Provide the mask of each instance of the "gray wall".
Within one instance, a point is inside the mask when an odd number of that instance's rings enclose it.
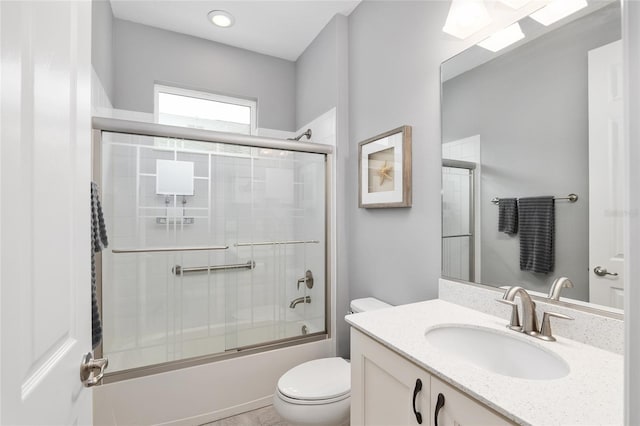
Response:
[[[440,63],[455,53],[463,44],[440,31],[449,10],[449,2],[363,1],[349,17],[349,80],[350,158],[348,184],[347,214],[350,294],[352,298],[373,296],[394,305],[436,298],[441,267],[440,252],[440,213],[441,151],[439,120],[440,110]],[[358,142],[404,124],[413,126],[413,207],[401,209],[358,209],[358,178],[357,174]]]
[[[569,276],[576,286],[566,291],[567,297],[588,301],[589,292],[588,279],[588,134],[587,51],[621,38],[619,9],[608,8],[599,12],[600,18],[589,16],[572,23],[446,82],[443,89],[443,138],[446,142],[478,134],[481,138],[481,163],[482,279],[477,281],[493,285],[519,285],[547,293],[553,279],[558,276]],[[576,192],[580,197],[577,203],[556,201],[555,269],[546,275],[519,270],[519,237],[497,232],[497,207],[489,201],[494,197],[520,197],[542,195],[564,196]]]
[[[348,327],[343,318],[349,307],[348,249],[346,236],[348,232],[346,221],[347,185],[346,186],[347,172],[350,168],[348,130],[348,18],[342,15],[336,15],[325,27],[298,59],[296,63],[296,127],[299,128],[332,108],[337,106],[337,145],[335,154],[336,166],[336,214],[337,218],[336,231],[338,236],[337,243],[337,292],[335,296],[337,317],[337,351],[340,356],[349,356]]]
[[[113,73],[114,71],[112,53],[112,37],[113,15],[110,2],[106,0],[92,0],[92,50],[91,59],[92,65],[104,88],[110,100],[113,100]]]
[[[232,47],[206,40],[159,29],[118,19],[114,19],[113,53],[115,64],[115,87],[113,101],[115,108],[146,112],[153,112],[153,83],[161,83],[233,96],[258,100],[258,127],[290,131],[295,131],[295,64],[289,61]]]
[[[337,105],[338,93],[338,80],[346,73],[347,69],[342,70],[338,69],[339,59],[336,54],[339,43],[347,43],[347,39],[341,37],[341,30],[346,33],[347,23],[347,17],[337,14],[324,28],[296,61],[296,127],[299,128]]]

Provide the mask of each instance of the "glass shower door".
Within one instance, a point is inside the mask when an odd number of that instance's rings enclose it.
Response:
[[[442,170],[442,272],[444,276],[473,282],[475,273],[474,226],[475,219],[474,210],[474,164],[461,161],[444,160]]]
[[[102,132],[102,182],[103,202],[111,246],[102,255],[102,306],[104,335],[103,352],[110,360],[110,371],[120,371],[229,352],[308,334],[325,332],[325,155],[215,143]]]
[[[236,176],[229,181],[241,179],[244,183],[236,193],[245,202],[241,209],[226,213],[238,217],[238,225],[233,235],[228,235],[232,250],[240,257],[254,259],[257,268],[236,286],[227,289],[234,307],[228,311],[227,328],[234,331],[227,342],[229,347],[244,348],[303,335],[325,331],[325,159],[323,155],[252,147],[251,176]]]

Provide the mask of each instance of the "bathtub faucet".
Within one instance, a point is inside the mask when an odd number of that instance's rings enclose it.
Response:
[[[306,296],[304,297],[299,297],[295,299],[292,301],[291,302],[289,306],[292,309],[294,309],[298,303],[311,303],[311,298],[310,296]]]

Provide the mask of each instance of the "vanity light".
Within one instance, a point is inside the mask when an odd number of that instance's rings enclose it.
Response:
[[[525,36],[521,29],[519,23],[515,23],[495,33],[491,36],[481,42],[477,43],[479,46],[491,51],[496,52],[524,38]]]
[[[548,26],[584,8],[588,5],[586,0],[552,0],[548,5],[530,15],[530,17],[543,25]]]
[[[498,0],[499,2],[508,6],[513,9],[519,9],[521,8],[531,1],[532,0]]]
[[[452,0],[451,6],[443,30],[446,33],[461,39],[465,39],[488,25],[491,21],[490,16],[484,4],[483,0]]]
[[[223,28],[227,28],[233,25],[236,19],[229,12],[222,10],[213,10],[208,13],[208,19],[215,25]]]

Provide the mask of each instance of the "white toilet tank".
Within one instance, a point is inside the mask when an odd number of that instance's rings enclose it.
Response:
[[[366,298],[354,299],[350,304],[350,313],[358,313],[367,311],[371,311],[385,308],[393,306],[372,297],[368,297]]]

